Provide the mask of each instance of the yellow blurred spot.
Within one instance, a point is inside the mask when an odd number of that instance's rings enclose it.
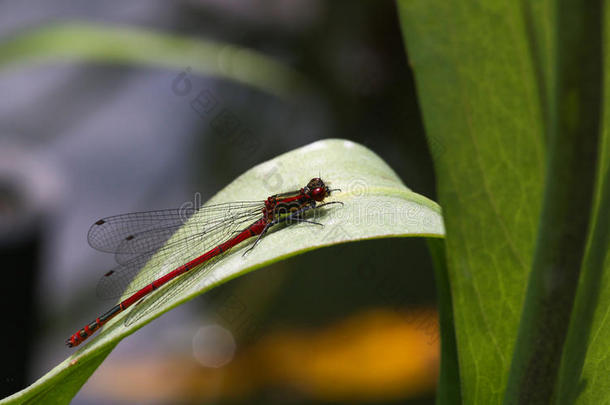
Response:
[[[288,330],[273,332],[263,337],[255,344],[239,352],[233,362],[219,369],[202,368],[193,357],[171,358],[122,359],[104,364],[87,384],[85,393],[106,398],[110,395],[117,399],[133,401],[166,400],[185,402],[196,402],[246,398],[263,389],[273,390],[281,387],[313,399],[349,402],[407,398],[431,393],[436,385],[439,362],[437,311],[429,309],[417,310],[404,313],[387,309],[380,309],[357,314],[321,330]]]
[[[267,359],[266,370],[268,381],[288,383],[305,391],[312,397],[328,400],[367,400],[379,398],[393,398],[408,397],[431,391],[435,385],[438,369],[439,353],[435,337],[426,333],[426,329],[408,321],[397,312],[378,310],[357,315],[317,333],[298,332],[294,331],[274,334],[263,340],[257,348],[259,359]],[[422,319],[432,322],[436,331],[436,313],[429,311]]]

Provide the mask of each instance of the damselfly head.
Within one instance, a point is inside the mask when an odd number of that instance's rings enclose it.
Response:
[[[312,178],[306,187],[306,193],[314,200],[319,202],[324,200],[328,195],[329,197],[331,191],[321,178]]]

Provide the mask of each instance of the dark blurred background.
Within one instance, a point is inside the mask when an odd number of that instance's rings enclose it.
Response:
[[[200,192],[204,201],[253,165],[322,138],[345,138],[366,145],[382,157],[413,190],[435,200],[432,162],[427,150],[411,72],[403,44],[393,1],[235,0],[147,1],[4,1],[0,6],[0,46],[48,24],[72,22],[134,27],[253,49],[299,73],[308,83],[305,89],[284,95],[214,76],[188,73],[193,92],[186,97],[174,87],[182,70],[124,63],[63,61],[7,63],[0,50],[0,250],[4,274],[0,299],[4,309],[0,398],[26,387],[72,353],[64,345],[65,338],[112,304],[95,298],[96,282],[114,259],[91,249],[85,240],[89,225],[100,217],[131,211],[177,207]],[[433,403],[439,356],[432,268],[424,239],[408,238],[360,242],[310,252],[238,278],[174,310],[123,340],[73,400],[76,404],[277,403]],[[218,131],[213,117],[195,111],[189,101],[202,91],[246,128],[254,144]],[[326,266],[310,266],[312,259]]]

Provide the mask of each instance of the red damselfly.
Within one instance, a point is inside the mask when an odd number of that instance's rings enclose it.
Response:
[[[199,269],[211,260],[244,241],[257,235],[255,242],[244,254],[253,249],[270,228],[277,224],[306,222],[323,225],[305,217],[306,212],[331,204],[343,204],[337,201],[324,203],[325,198],[338,189],[330,189],[321,178],[314,178],[301,190],[273,195],[262,201],[245,201],[203,206],[199,209],[174,209],[124,214],[101,219],[93,224],[88,233],[89,244],[97,250],[114,253],[119,266],[104,275],[98,285],[98,295],[103,298],[127,296],[124,300],[67,339],[66,344],[70,347],[76,347],[112,318],[168,282],[194,269]],[[179,238],[171,238],[180,229],[184,231]],[[196,218],[187,220],[196,213]],[[136,282],[131,282],[137,274]],[[145,264],[145,269],[138,274]]]

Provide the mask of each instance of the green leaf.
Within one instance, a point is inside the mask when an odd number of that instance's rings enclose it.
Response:
[[[599,168],[597,178],[595,212],[590,228],[591,230],[571,321],[560,370],[559,382],[556,392],[557,402],[563,404],[581,404],[604,403],[610,398],[610,384],[607,376],[610,369],[610,317],[608,312],[610,307],[610,104],[605,103],[603,114],[603,128],[599,151]],[[606,68],[604,74],[604,93],[606,100],[610,94],[610,69]],[[605,36],[605,64],[610,54],[610,30],[606,29]],[[610,7],[605,7],[605,22],[610,21]]]
[[[445,250],[445,241],[438,239],[429,239],[428,244],[434,264],[435,274],[435,278],[438,301],[439,320],[441,340],[441,364],[437,390],[436,401],[437,404],[457,404],[461,403],[461,395],[459,371],[459,364],[455,334],[453,309],[449,279],[449,275],[447,270]]]
[[[556,41],[560,45],[554,63],[554,79],[550,88],[548,160],[546,169],[545,192],[534,258],[516,346],[505,396],[505,404],[530,403],[550,403],[554,393],[563,350],[568,330],[585,250],[588,228],[592,212],[602,101],[602,1],[574,2],[559,0],[557,4],[557,17],[555,21]]]
[[[31,386],[0,403],[23,403],[29,401],[67,403],[105,357],[119,341],[163,313],[217,285],[271,263],[317,248],[350,241],[376,238],[410,236],[444,237],[444,229],[439,206],[432,201],[407,189],[394,172],[374,153],[362,146],[349,141],[336,139],[316,142],[280,156],[250,169],[212,198],[209,203],[244,200],[263,199],[274,193],[301,188],[310,179],[319,175],[334,187],[343,190],[334,194],[332,200],[341,200],[345,206],[333,205],[321,209],[317,218],[325,227],[308,224],[297,224],[270,232],[248,256],[241,255],[250,243],[238,246],[202,271],[195,271],[159,289],[141,303],[116,317],[90,342]],[[136,314],[143,317],[126,327],[124,320]]]
[[[581,404],[604,403],[610,396],[610,385],[608,381],[608,371],[610,367],[610,318],[608,314],[610,305],[610,174],[607,163],[610,152],[610,143],[606,134],[606,146],[600,149],[606,153],[603,183],[599,189],[600,200],[597,206],[597,213],[592,230],[586,255],[583,263],[582,274],[580,281],[562,361],[556,394],[557,402],[561,404]],[[606,117],[610,118],[607,110]]]
[[[585,41],[571,30],[562,32],[554,13],[560,6],[581,8],[579,12],[587,13],[585,29],[595,28],[596,12],[584,4],[546,0],[508,2],[499,0],[454,2],[413,0],[398,0],[400,16],[410,63],[413,68],[429,144],[434,158],[440,203],[444,206],[446,255],[452,294],[463,403],[497,404],[503,402],[537,240],[542,252],[555,231],[563,239],[567,229],[576,229],[573,246],[555,244],[554,252],[571,255],[571,282],[574,287],[584,232],[582,227],[589,219],[596,128],[595,101],[582,96],[582,88],[592,94],[601,87],[594,74],[580,73],[600,65],[584,56],[599,38]],[[521,337],[530,348],[542,348],[541,358],[524,349],[515,354],[516,364],[524,358],[536,367],[561,362],[558,384],[553,377],[544,380],[546,387],[518,384],[520,392],[555,391],[556,402],[599,403],[610,395],[607,373],[610,368],[610,277],[608,250],[610,175],[608,171],[610,106],[605,102],[603,138],[600,143],[595,200],[596,212],[590,223],[587,247],[562,359],[558,335],[567,323],[572,298],[564,296],[546,306],[547,314],[540,310],[541,299],[531,298],[525,317],[554,319],[546,336],[524,333]],[[556,56],[555,30],[567,38],[557,43],[575,53]],[[586,139],[553,135],[564,130],[580,131]],[[554,84],[574,80],[572,93],[563,91]],[[610,70],[604,69],[605,94],[609,94]],[[534,267],[543,267],[553,260],[538,260]],[[605,56],[610,49],[606,31]],[[545,290],[540,288],[534,295],[542,297]],[[579,208],[569,211],[574,199]],[[506,398],[508,403],[516,399],[512,393]],[[542,194],[547,198],[542,214]],[[570,11],[563,16],[574,17]]]
[[[546,157],[542,101],[520,2],[495,0],[480,2],[471,1],[449,2],[442,0],[406,0],[397,2],[409,60],[414,72],[428,140],[434,159],[439,199],[443,208],[446,230],[446,255],[451,287],[459,361],[462,399],[464,403],[497,404],[502,402],[518,328],[538,226]]]
[[[260,53],[238,46],[141,28],[101,25],[88,22],[67,22],[38,28],[18,34],[0,44],[0,68],[21,68],[44,63],[91,62],[112,64],[135,65],[182,70],[190,68],[192,72],[217,76],[247,84],[278,95],[287,96],[301,91],[309,86],[306,81],[300,74]]]

